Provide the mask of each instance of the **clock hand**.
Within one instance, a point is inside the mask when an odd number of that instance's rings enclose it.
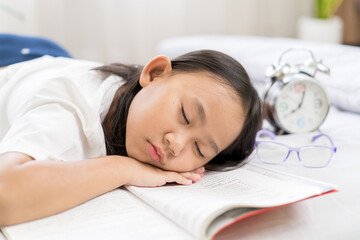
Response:
[[[303,103],[306,90],[305,88],[304,91],[302,95],[301,101],[298,107],[298,108],[302,108],[301,107]]]
[[[302,105],[304,100],[305,92],[307,90],[304,90],[302,94],[301,100],[297,107],[297,108],[294,109],[289,113],[286,115],[288,116],[292,114],[300,109]]]

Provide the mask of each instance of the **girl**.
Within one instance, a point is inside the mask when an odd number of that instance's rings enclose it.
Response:
[[[145,66],[114,64],[100,66],[96,63],[73,59],[46,57],[12,65],[0,71],[0,225],[10,225],[43,217],[63,211],[123,185],[154,187],[171,182],[187,185],[197,181],[203,176],[205,169],[218,169],[239,164],[252,152],[256,133],[261,124],[261,106],[259,98],[244,69],[237,61],[222,53],[209,50],[200,50],[183,55],[171,60],[164,56],[155,57]]]

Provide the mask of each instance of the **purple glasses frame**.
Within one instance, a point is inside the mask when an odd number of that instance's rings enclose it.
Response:
[[[273,139],[277,136],[272,132],[264,129],[257,131],[255,144],[254,146],[256,150],[256,154],[259,159],[263,162],[269,164],[277,165],[285,163],[292,151],[296,151],[298,159],[301,164],[305,167],[312,168],[319,168],[326,167],[329,163],[333,155],[337,151],[337,147],[335,146],[331,137],[326,134],[322,133],[314,136],[311,141],[313,142],[320,138],[321,137],[325,137],[330,141],[331,145],[329,147],[321,145],[308,145],[297,147],[297,148],[286,145],[279,142],[273,141]],[[302,161],[301,160],[300,155],[299,153],[302,148],[306,148],[307,147],[313,147],[326,148],[330,150],[331,154],[326,164],[322,166],[310,166],[304,165]],[[265,142],[266,143],[275,143],[283,146],[287,148],[288,150],[287,156],[281,162],[277,163],[270,163],[262,160],[258,152],[258,145]],[[261,135],[262,135],[265,134],[272,139],[270,140],[272,141],[258,141],[257,138]]]

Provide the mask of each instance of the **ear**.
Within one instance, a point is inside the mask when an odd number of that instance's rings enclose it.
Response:
[[[158,56],[154,58],[150,61],[150,62],[146,64],[142,71],[139,82],[142,87],[146,87],[148,85],[153,82],[153,80],[159,77],[168,73],[172,70],[171,64],[171,60],[168,57],[164,56]]]

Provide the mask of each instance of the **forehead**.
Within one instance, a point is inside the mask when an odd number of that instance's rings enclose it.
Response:
[[[171,80],[172,80],[175,86],[179,87],[179,90],[182,89],[189,91],[192,91],[200,93],[206,90],[216,94],[220,97],[223,97],[224,95],[233,97],[233,101],[240,101],[240,98],[231,85],[227,83],[227,80],[225,80],[220,77],[210,73],[204,72],[183,73],[179,72],[181,73],[176,73],[171,76]]]
[[[206,126],[203,126],[206,131],[210,133],[217,143],[220,151],[230,145],[240,133],[245,119],[241,99],[232,87],[224,83],[225,80],[220,79],[210,74],[198,73],[184,74],[177,74],[173,76],[172,80],[175,88],[187,107],[191,109],[193,114],[199,112],[199,104],[202,106],[207,119]]]

